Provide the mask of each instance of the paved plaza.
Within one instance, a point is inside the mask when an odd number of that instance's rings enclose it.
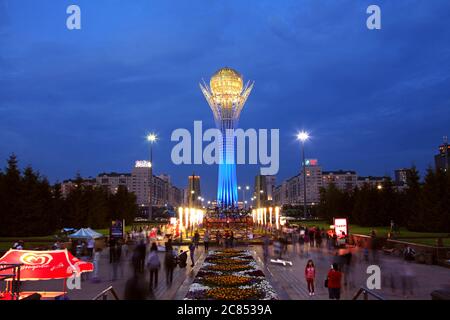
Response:
[[[341,299],[351,299],[361,286],[365,286],[368,275],[366,271],[368,265],[377,264],[381,267],[382,289],[374,291],[386,299],[431,299],[430,293],[435,290],[450,286],[450,269],[438,266],[404,262],[402,259],[388,256],[378,253],[375,261],[365,262],[360,249],[354,248],[351,266],[346,267]],[[340,262],[335,251],[329,251],[323,248],[311,248],[305,245],[302,251],[299,245],[295,246],[289,245],[287,251],[282,258],[293,262],[293,266],[285,266],[271,263],[270,259],[275,257],[270,245],[268,260],[264,262],[263,247],[258,245],[239,248],[250,250],[265,273],[269,281],[283,300],[315,300],[328,299],[328,293],[324,285],[324,280],[332,262]],[[68,297],[72,300],[90,300],[107,287],[113,286],[120,299],[124,298],[126,281],[132,277],[133,271],[130,260],[132,247],[123,258],[117,269],[117,279],[112,281],[113,271],[109,261],[108,249],[103,251],[99,268],[99,272],[101,281],[97,283],[89,279],[90,275],[84,275],[80,290],[68,290]],[[201,245],[196,251],[196,263],[194,267],[190,267],[190,258],[186,268],[182,269],[178,267],[174,270],[174,276],[172,285],[166,285],[163,263],[164,253],[159,253],[162,265],[159,275],[158,287],[147,294],[147,299],[162,299],[167,300],[184,298],[193,280],[205,257],[204,249]],[[63,290],[63,280],[24,282],[23,290],[27,291],[35,290],[58,291]],[[309,296],[304,275],[304,267],[309,259],[313,260],[316,266],[316,287],[314,296]],[[149,275],[146,270],[141,283],[147,288]],[[408,289],[404,293],[403,288]]]

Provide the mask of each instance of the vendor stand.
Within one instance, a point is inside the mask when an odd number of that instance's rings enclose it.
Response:
[[[6,277],[5,279],[8,283],[6,292],[2,293],[2,299],[23,299],[37,292],[43,299],[53,299],[63,297],[67,294],[66,285],[67,279],[73,276],[79,276],[84,272],[92,272],[94,267],[92,263],[82,261],[72,255],[67,249],[61,250],[42,251],[26,250],[17,250],[11,249],[0,258],[0,277]],[[63,279],[63,291],[53,292],[46,291],[36,292],[22,292],[13,285],[24,281],[53,280],[56,279]],[[16,265],[20,269],[16,271],[17,277],[7,277],[11,272],[7,266]]]

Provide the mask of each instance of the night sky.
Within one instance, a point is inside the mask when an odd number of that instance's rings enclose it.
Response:
[[[193,170],[202,176],[202,187],[207,200],[215,196],[217,168],[209,166],[176,166],[171,163],[170,153],[174,143],[170,141],[170,133],[177,128],[193,129],[193,120],[202,120],[205,128],[214,126],[212,114],[198,86],[203,77],[207,82],[216,69],[226,66],[234,68],[256,84],[241,115],[240,128],[279,128],[281,139],[279,181],[299,173],[300,148],[295,136],[298,130],[307,129],[313,137],[307,144],[307,157],[318,159],[324,170],[351,169],[362,175],[392,175],[394,169],[414,164],[422,171],[433,162],[433,157],[444,135],[450,135],[450,0],[369,0],[267,0],[189,0],[70,0],[0,0],[0,150],[1,168],[10,153],[16,153],[22,167],[30,164],[53,182],[73,177],[78,172],[84,176],[95,176],[101,172],[130,172],[135,160],[148,158],[147,132],[155,131],[160,138],[154,149],[155,171],[169,173],[175,184],[183,188]],[[366,26],[366,10],[369,4],[379,4],[382,11],[382,31],[369,31]],[[69,31],[66,27],[66,8],[71,4],[80,5],[82,12],[82,30]],[[238,166],[238,184],[251,184],[259,166]]]

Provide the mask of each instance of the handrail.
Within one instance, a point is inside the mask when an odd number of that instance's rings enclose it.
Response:
[[[385,300],[383,297],[364,287],[361,287],[357,292],[352,299],[353,300],[357,300],[362,293],[364,297],[364,300],[368,300],[369,295],[377,299],[378,300]]]
[[[111,293],[115,299],[116,300],[120,300],[116,292],[112,286],[110,286],[104,290],[94,297],[92,300],[100,300],[98,299],[102,298],[102,300],[107,300],[107,298],[108,292],[112,292]]]

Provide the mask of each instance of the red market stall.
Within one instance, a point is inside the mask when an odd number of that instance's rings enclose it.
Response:
[[[72,255],[67,249],[61,250],[42,251],[24,250],[18,250],[10,249],[4,256],[0,258],[0,267],[3,265],[20,265],[19,276],[17,281],[30,281],[45,280],[64,279],[64,292],[55,292],[51,294],[48,292],[39,293],[44,297],[50,297],[54,295],[54,297],[61,296],[66,293],[66,279],[74,276],[79,276],[84,272],[93,272],[93,264],[88,262],[82,261]],[[8,270],[0,268],[0,277],[8,274]],[[9,292],[12,288],[12,279],[7,279],[9,282]],[[20,297],[26,296],[27,293],[21,292]]]

